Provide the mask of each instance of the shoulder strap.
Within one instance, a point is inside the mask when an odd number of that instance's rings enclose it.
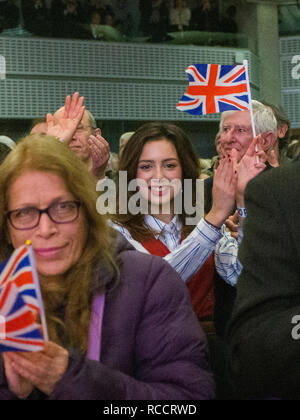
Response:
[[[161,256],[159,257],[164,257],[170,253],[170,250],[158,239],[153,239],[149,241],[143,241],[141,242],[143,247],[152,255]]]
[[[105,300],[105,294],[101,294],[103,295],[98,295],[94,297],[92,304],[91,320],[90,323],[89,335],[88,352],[87,357],[91,360],[100,361],[101,353],[102,328],[103,323],[103,319]]]

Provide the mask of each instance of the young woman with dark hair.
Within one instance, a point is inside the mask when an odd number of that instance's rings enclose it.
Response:
[[[188,217],[195,216],[186,213],[186,199],[190,200],[196,214],[199,209],[203,204],[197,196],[197,184],[203,182],[198,179],[200,174],[199,162],[188,137],[182,129],[175,125],[167,123],[154,122],[145,124],[136,131],[125,146],[120,159],[117,181],[126,173],[127,179],[127,186],[136,178],[138,185],[143,180],[143,187],[139,188],[141,202],[146,202],[147,214],[127,211],[125,215],[119,210],[116,215],[112,215],[113,226],[118,230],[140,251],[163,257],[167,261],[173,266],[187,284],[190,291],[195,312],[200,320],[212,319],[214,310],[214,290],[213,280],[215,269],[214,256],[213,252],[218,241],[222,238],[221,227],[230,213],[234,205],[236,181],[236,175],[233,169],[233,163],[229,157],[222,159],[218,168],[215,172],[214,186],[213,191],[214,203],[210,212],[191,226],[188,221]],[[127,199],[128,205],[133,196],[134,192],[128,192]],[[122,193],[120,183],[117,192],[117,199]],[[184,206],[179,209],[175,202],[184,202]],[[187,185],[192,187],[187,195]],[[163,211],[167,207],[169,211]]]

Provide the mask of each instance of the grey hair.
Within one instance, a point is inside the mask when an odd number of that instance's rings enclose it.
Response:
[[[89,126],[90,124],[91,129],[95,130],[97,127],[97,125],[95,117],[93,115],[90,111],[86,110],[87,113],[89,118]]]
[[[252,100],[253,114],[256,133],[257,135],[262,134],[268,132],[272,132],[277,138],[277,121],[275,116],[271,108],[267,106],[256,100]]]
[[[260,102],[255,100],[252,100],[253,115],[256,134],[257,135],[272,131],[271,132],[277,137],[277,121],[273,112],[271,108],[266,106]],[[220,131],[222,131],[225,118],[237,112],[242,112],[240,111],[226,111],[221,114],[220,125]]]

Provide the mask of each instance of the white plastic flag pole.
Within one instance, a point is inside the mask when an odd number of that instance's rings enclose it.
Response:
[[[38,276],[35,263],[34,255],[32,250],[31,241],[27,241],[26,244],[28,251],[29,256],[30,264],[32,268],[33,278],[35,286],[35,289],[39,305],[41,322],[43,330],[43,337],[45,342],[48,342],[49,340],[45,312],[42,297],[40,287]]]
[[[255,127],[253,111],[252,102],[250,85],[248,69],[248,60],[244,60],[243,63],[244,67],[245,65],[246,72],[247,88],[249,100],[249,108],[250,112],[252,129],[253,133],[253,138],[257,137],[256,136],[256,131]],[[256,157],[256,163],[259,163],[259,158],[257,154]],[[258,146],[256,144],[255,148],[255,151],[258,152]]]

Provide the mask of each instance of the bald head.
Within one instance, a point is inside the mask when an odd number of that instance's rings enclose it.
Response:
[[[37,123],[39,124],[35,124],[32,128],[30,134],[47,134],[47,124],[45,123]]]
[[[85,126],[87,126],[94,130],[97,128],[96,121],[94,117],[90,111],[86,110],[85,109],[81,123]],[[63,117],[65,109],[65,107],[63,106],[56,111],[53,116],[54,120],[54,123],[56,123]]]

